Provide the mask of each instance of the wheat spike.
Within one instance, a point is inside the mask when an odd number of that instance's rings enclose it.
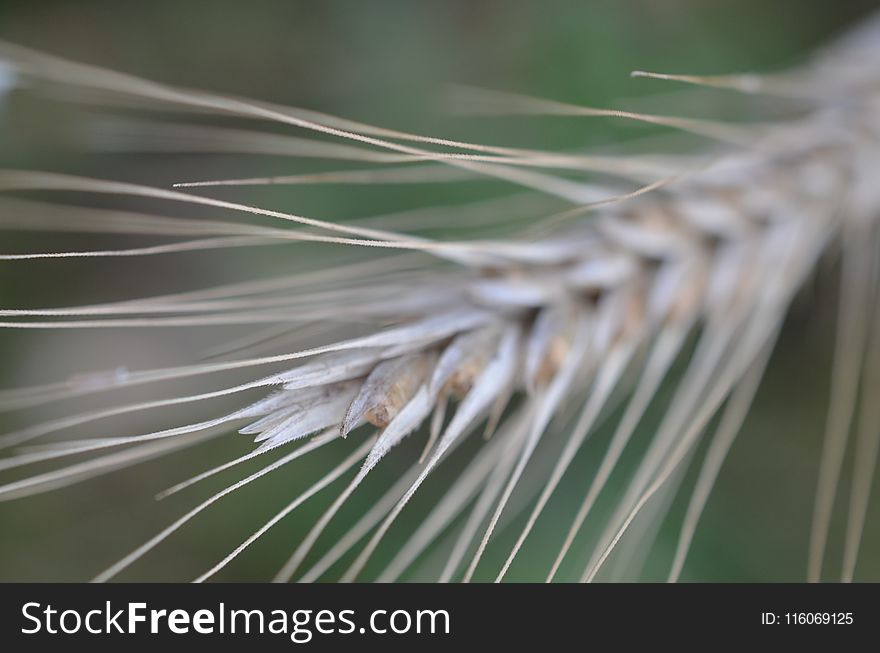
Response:
[[[507,578],[589,438],[621,408],[594,476],[578,480],[582,499],[545,580],[638,578],[637,570],[692,465],[699,469],[668,578],[680,578],[700,516],[756,393],[791,302],[829,249],[841,248],[842,284],[831,396],[809,548],[808,580],[822,580],[832,515],[852,430],[857,452],[847,515],[842,578],[855,580],[880,439],[876,401],[880,323],[880,57],[880,19],[875,18],[787,74],[706,77],[640,72],[633,75],[795,101],[798,109],[772,123],[738,124],[579,106],[494,91],[455,88],[458,107],[485,114],[549,115],[645,122],[697,136],[705,146],[694,153],[663,157],[555,152],[485,145],[386,129],[310,111],[170,86],[0,43],[0,95],[34,83],[76,88],[84,101],[148,107],[174,120],[118,120],[94,135],[94,148],[109,151],[217,152],[341,160],[365,167],[311,174],[178,181],[173,189],[37,171],[0,170],[0,229],[115,234],[173,239],[137,247],[41,252],[0,252],[0,264],[9,266],[33,259],[139,258],[284,245],[300,252],[318,244],[331,254],[271,278],[91,305],[0,309],[0,328],[10,331],[248,328],[244,335],[173,367],[95,374],[0,392],[0,411],[31,411],[66,400],[101,398],[107,403],[46,419],[0,436],[0,447],[31,445],[0,459],[0,472],[85,455],[85,459],[2,483],[0,501],[47,491],[236,431],[255,440],[250,452],[176,484],[165,497],[250,460],[284,454],[219,491],[95,577],[111,580],[222,498],[314,451],[345,450],[340,462],[196,580],[209,579],[307,500],[345,477],[346,486],[280,566],[275,580],[396,580],[421,561],[421,574],[441,581]],[[523,193],[500,200],[337,222],[210,197],[211,186],[462,183],[483,179],[499,180]],[[423,451],[316,562],[309,557],[356,494],[383,472],[385,456],[426,430]],[[594,509],[664,381],[674,383],[673,398],[608,515]],[[106,421],[175,409],[195,413],[220,399],[227,409],[130,436],[107,432]],[[402,534],[399,519],[439,469],[457,476],[416,529]],[[106,203],[143,199],[167,214],[78,206],[69,197],[103,196]],[[285,129],[291,134],[198,124],[204,113]],[[184,381],[192,390],[132,400],[131,392]],[[588,521],[599,535],[583,551],[575,545]],[[378,550],[397,552],[385,569],[374,569]],[[497,535],[526,515],[511,544]],[[210,212],[210,219],[172,217],[187,209]],[[503,564],[491,569],[486,552],[499,547]],[[677,359],[687,364],[680,379],[670,373]],[[439,224],[450,237],[431,236]]]

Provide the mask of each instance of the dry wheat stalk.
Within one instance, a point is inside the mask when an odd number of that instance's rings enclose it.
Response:
[[[880,387],[880,249],[880,189],[874,179],[880,167],[880,23],[874,20],[796,70],[781,75],[702,78],[641,74],[741,92],[785,97],[798,109],[773,124],[744,125],[599,110],[504,94],[463,90],[461,99],[480,112],[618,117],[654,123],[703,136],[712,146],[697,154],[662,157],[591,156],[476,145],[392,131],[308,111],[170,87],[0,43],[4,79],[78,90],[80,100],[139,106],[197,117],[205,113],[256,120],[337,137],[335,142],[239,129],[162,122],[142,128],[139,141],[104,145],[170,151],[272,154],[358,161],[385,167],[290,177],[197,182],[180,186],[316,183],[455,182],[485,175],[528,189],[530,194],[458,211],[430,207],[419,214],[334,223],[167,189],[38,172],[0,171],[2,228],[171,236],[175,242],[131,249],[1,255],[0,260],[137,256],[306,241],[339,244],[351,260],[288,276],[143,299],[75,307],[0,311],[5,329],[68,329],[252,324],[254,336],[230,345],[226,360],[75,379],[0,393],[0,410],[31,409],[57,401],[177,379],[205,382],[226,372],[244,375],[235,384],[159,399],[120,403],[47,421],[1,436],[7,448],[117,416],[226,398],[239,407],[219,417],[132,436],[58,440],[0,459],[3,470],[85,454],[85,460],[4,484],[0,499],[14,499],[57,488],[238,430],[256,438],[254,451],[169,489],[169,493],[283,446],[289,452],[207,500],[98,576],[105,581],[125,569],[209,506],[235,490],[341,437],[354,442],[342,462],[197,580],[207,579],[303,502],[344,475],[350,482],[281,568],[276,579],[319,580],[337,560],[368,538],[341,578],[354,581],[424,480],[484,423],[488,438],[426,518],[406,536],[379,580],[398,579],[460,514],[465,521],[435,575],[442,580],[471,579],[499,522],[519,495],[538,499],[496,579],[502,581],[577,453],[614,404],[631,391],[596,475],[584,481],[584,500],[546,580],[553,580],[661,383],[693,334],[698,334],[694,351],[649,445],[576,580],[601,579],[610,555],[634,565],[660,525],[702,438],[712,438],[690,501],[669,578],[678,579],[705,501],[749,407],[790,302],[830,243],[842,244],[842,289],[831,407],[816,503],[808,578],[819,580],[832,509],[850,431],[856,430],[856,453],[842,578],[853,579],[880,439],[880,415],[874,400]],[[306,558],[340,508],[388,452],[427,421],[425,452],[318,561],[305,568]],[[20,191],[61,191],[147,198],[269,219],[261,224],[223,219],[191,220],[22,199]],[[528,223],[515,215],[542,193],[572,207]],[[535,453],[549,439],[559,447],[547,473],[534,473]],[[439,223],[462,236],[442,242],[416,233]],[[267,340],[283,347],[280,354],[244,356]],[[581,181],[584,172],[599,172],[612,181],[597,184]],[[263,396],[251,404],[238,397],[254,390]]]

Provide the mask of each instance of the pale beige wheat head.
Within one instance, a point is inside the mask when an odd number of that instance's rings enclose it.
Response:
[[[1,310],[0,328],[41,330],[240,326],[249,331],[220,352],[221,360],[191,361],[165,368],[98,374],[0,393],[0,410],[34,410],[62,400],[103,395],[105,405],[34,424],[0,437],[3,447],[32,445],[0,460],[2,471],[79,456],[76,462],[0,485],[0,499],[9,500],[51,490],[226,435],[232,429],[255,438],[251,452],[169,489],[168,494],[266,453],[269,463],[203,502],[98,576],[105,581],[122,571],[208,507],[247,484],[329,444],[345,451],[338,464],[197,580],[209,578],[309,498],[345,477],[347,485],[279,569],[276,580],[321,580],[350,550],[358,551],[336,578],[356,580],[380,544],[396,550],[390,564],[370,577],[396,581],[418,562],[439,580],[470,580],[478,570],[501,581],[528,538],[540,537],[541,517],[579,451],[599,425],[614,415],[613,433],[594,475],[579,480],[585,498],[543,579],[554,580],[587,520],[603,520],[572,580],[602,579],[613,556],[618,569],[606,578],[638,577],[638,566],[692,465],[699,467],[668,578],[678,579],[708,495],[752,401],[791,301],[830,246],[840,247],[842,265],[839,321],[826,440],[816,497],[808,579],[819,580],[835,498],[851,431],[856,448],[845,539],[843,579],[853,579],[880,443],[880,254],[880,23],[873,21],[789,73],[708,78],[639,74],[785,100],[789,115],[764,124],[736,124],[595,109],[488,91],[457,89],[459,103],[478,112],[611,117],[652,123],[701,137],[706,145],[697,153],[662,156],[597,155],[487,146],[400,132],[293,108],[172,87],[0,43],[0,61],[8,87],[76,89],[78,101],[167,112],[176,118],[141,126],[134,141],[106,142],[103,147],[174,152],[218,152],[323,158],[359,162],[373,167],[334,173],[183,183],[179,187],[325,183],[451,183],[487,176],[526,189],[521,195],[456,208],[440,207],[347,222],[330,222],[177,190],[33,171],[0,171],[0,228],[163,237],[162,243],[127,249],[1,254],[1,261],[43,258],[144,257],[192,251],[305,243],[338,244],[338,254],[295,274],[118,302],[55,308]],[[424,450],[316,560],[309,555],[341,508],[395,446],[426,424]],[[687,361],[660,421],[610,513],[599,515],[593,509],[672,366]],[[58,437],[83,426],[103,434],[102,420],[168,409],[194,409],[219,397],[233,406],[211,418],[134,435],[77,439]],[[34,199],[31,191],[126,196],[204,208],[216,217],[187,219]],[[487,439],[454,471],[456,478],[412,530],[391,530],[425,479],[482,429]],[[511,512],[526,516],[502,567],[490,571],[479,566],[495,532]],[[193,390],[132,402],[116,400],[119,390],[186,379]],[[198,123],[203,115],[249,120],[333,138],[323,139]],[[454,534],[427,564],[423,555],[448,531]],[[441,240],[423,234],[439,226],[450,236]]]

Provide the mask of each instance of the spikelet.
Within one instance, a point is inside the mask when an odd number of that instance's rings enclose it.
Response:
[[[3,471],[85,454],[82,459],[0,485],[0,499],[9,500],[52,490],[237,431],[256,442],[248,453],[170,488],[165,495],[278,449],[283,454],[212,496],[96,577],[103,582],[119,574],[221,498],[318,449],[347,438],[349,454],[197,580],[208,579],[302,503],[345,476],[349,483],[280,568],[276,580],[318,580],[351,550],[358,551],[338,578],[400,579],[459,517],[463,522],[434,577],[444,580],[504,579],[588,437],[622,400],[622,412],[594,476],[582,480],[584,500],[545,579],[556,580],[586,520],[603,519],[599,538],[577,556],[585,562],[570,579],[603,579],[613,555],[623,570],[649,545],[690,465],[700,465],[669,576],[678,579],[705,502],[751,403],[791,301],[831,245],[842,246],[842,290],[830,412],[815,505],[808,578],[820,579],[832,512],[851,430],[857,451],[845,541],[843,579],[853,579],[878,455],[880,364],[880,25],[876,19],[787,74],[699,77],[640,72],[636,75],[794,100],[798,110],[771,124],[746,125],[596,109],[494,92],[459,89],[459,101],[479,112],[607,117],[643,121],[700,136],[708,145],[698,153],[665,157],[618,157],[488,146],[405,133],[304,110],[169,86],[0,43],[0,94],[32,84],[77,89],[80,99],[149,108],[175,117],[139,127],[139,141],[116,146],[182,152],[228,152],[336,159],[384,166],[316,175],[191,181],[170,189],[44,172],[0,170],[0,229],[163,236],[174,242],[128,249],[0,254],[0,261],[52,258],[145,257],[168,253],[305,243],[337,245],[339,255],[300,273],[200,290],[84,306],[0,310],[0,327],[12,330],[244,327],[253,330],[208,358],[165,368],[80,375],[66,381],[0,392],[0,410],[36,410],[63,400],[107,396],[109,405],[46,420],[0,436],[0,446],[32,445],[0,460]],[[525,189],[528,195],[454,210],[428,207],[423,213],[335,223],[210,197],[203,187],[321,183],[453,183],[485,176]],[[347,501],[390,452],[425,426],[425,451],[311,567],[308,556]],[[596,518],[592,509],[672,366],[682,357],[688,364],[655,432],[610,514]],[[398,517],[426,480],[484,425],[485,439],[455,471],[456,479],[411,533],[389,537]],[[194,411],[215,398],[229,406],[212,417],[130,436],[72,439],[64,434],[80,427],[104,434],[103,420],[169,409]],[[194,205],[213,217],[193,219],[64,204],[54,193],[151,199],[156,206]],[[521,510],[528,518],[499,570],[480,565],[502,520]],[[116,401],[118,390],[185,380],[188,391],[132,402]],[[196,124],[203,113],[291,128],[295,135]],[[515,214],[537,196],[568,207],[526,222]],[[389,567],[366,574],[366,567],[381,545],[397,551]],[[439,224],[461,237],[440,240],[419,234]],[[546,446],[556,452],[541,472],[535,453]],[[599,172],[605,183],[583,182],[584,174]],[[710,440],[702,463],[694,459],[702,441]]]

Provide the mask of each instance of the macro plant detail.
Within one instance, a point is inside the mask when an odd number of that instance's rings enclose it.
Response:
[[[639,565],[691,470],[696,471],[667,578],[678,581],[715,480],[751,406],[790,306],[826,258],[840,256],[841,293],[825,442],[816,490],[807,579],[821,580],[836,496],[848,486],[841,578],[855,580],[880,445],[880,414],[874,400],[880,390],[880,125],[880,24],[876,17],[785,74],[701,77],[638,72],[636,76],[779,100],[786,115],[763,123],[736,123],[584,107],[494,91],[455,89],[461,105],[484,115],[560,116],[645,122],[701,138],[702,149],[665,155],[559,152],[486,145],[403,132],[300,109],[161,84],[0,42],[0,93],[55,91],[70,101],[159,115],[134,147],[197,153],[273,154],[353,162],[373,167],[311,175],[187,181],[173,189],[33,170],[0,170],[0,229],[168,238],[172,241],[121,249],[0,253],[3,266],[34,259],[147,258],[210,250],[322,244],[336,253],[302,271],[256,280],[91,305],[0,309],[3,330],[193,329],[235,326],[249,331],[212,356],[169,367],[96,373],[0,392],[0,408],[37,419],[0,437],[0,472],[19,475],[0,485],[0,500],[23,499],[236,433],[254,440],[248,453],[182,481],[163,494],[174,494],[255,459],[270,461],[230,483],[95,576],[110,581],[230,494],[271,474],[294,474],[320,448],[345,449],[332,468],[219,560],[193,576],[206,581],[315,495],[335,491],[334,500],[278,567],[276,581],[399,580],[418,564],[439,581],[504,580],[531,538],[537,538],[563,479],[601,424],[612,424],[607,447],[594,449],[596,473],[579,480],[582,496],[541,582],[638,578]],[[462,183],[485,176],[567,206],[548,213],[515,195],[461,209],[428,206],[421,212],[337,222],[211,197],[212,188],[321,183],[365,184]],[[421,437],[421,452],[319,556],[314,553],[346,506],[400,444]],[[398,527],[413,498],[457,450],[471,451],[433,507],[406,533]],[[130,435],[106,435],[104,420],[191,410],[192,418]],[[647,446],[633,454],[633,437],[664,383],[673,390]],[[637,460],[611,511],[598,512],[596,505],[625,455]],[[213,217],[184,218],[112,208],[117,198],[134,198],[174,210],[197,209]],[[40,421],[42,407],[80,398],[99,405]],[[130,393],[178,382],[188,390],[141,399]],[[523,514],[512,540],[495,537],[509,513]],[[381,547],[395,549],[390,563],[374,572],[368,566]],[[577,540],[586,524],[600,519],[599,536],[585,545]],[[486,569],[486,550],[506,546],[501,567]],[[197,410],[216,399],[227,407],[204,418]],[[843,464],[848,447],[856,448],[851,475]],[[97,434],[92,437],[67,436],[78,428]]]

